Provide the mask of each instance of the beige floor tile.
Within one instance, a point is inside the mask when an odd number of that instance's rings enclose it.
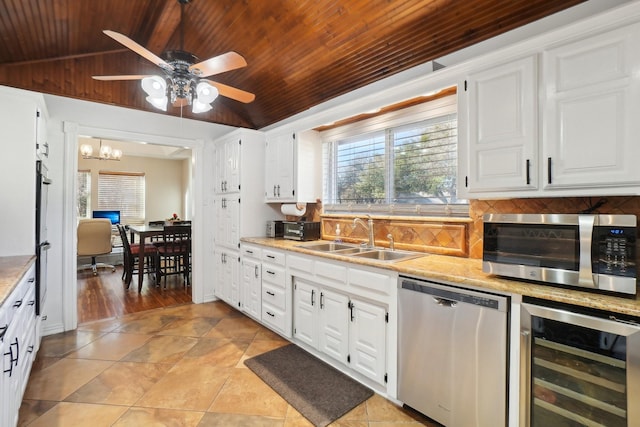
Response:
[[[390,401],[376,394],[375,394],[365,402],[366,404],[368,419],[371,422],[394,421],[411,422],[415,420],[404,410]]]
[[[257,323],[251,319],[245,316],[240,317],[228,317],[221,320],[212,328],[210,332],[205,335],[205,337],[214,338],[253,339],[262,327]]]
[[[117,333],[107,333],[94,341],[78,350],[69,354],[67,357],[72,358],[92,359],[103,360],[110,360],[117,361],[132,351],[140,347],[153,337],[148,335]]]
[[[136,334],[155,334],[169,324],[181,318],[176,315],[163,314],[163,312],[154,310],[152,314],[147,314],[135,316],[130,320],[124,321],[121,326],[116,329],[115,332],[120,332]]]
[[[288,406],[287,402],[267,385],[251,371],[247,369],[233,369],[232,373],[220,392],[207,412],[244,414],[249,415],[258,415],[281,418],[284,418]]]
[[[99,375],[66,398],[66,401],[130,406],[135,404],[143,395],[167,373],[172,365],[125,362],[117,362],[104,371]]]
[[[40,347],[38,351],[38,356],[43,357],[63,357],[72,352],[75,351],[100,337],[104,333],[93,331],[86,331],[74,330],[45,337],[42,339]]]
[[[214,338],[201,338],[196,345],[191,348],[185,355],[183,360],[206,365],[213,365],[221,367],[232,367],[238,364],[238,362],[243,356],[246,350],[250,345],[248,341],[244,341]]]
[[[135,407],[129,409],[117,422],[113,424],[113,427],[139,427],[156,426],[160,427],[164,426],[179,427],[197,427],[203,416],[203,412],[186,411],[163,409],[159,409]]]
[[[131,352],[126,356],[121,359],[121,361],[156,363],[166,363],[173,364],[182,358],[184,354],[190,350],[198,342],[197,338],[173,336],[155,336],[142,346]]]
[[[157,332],[158,335],[173,335],[178,336],[201,337],[207,333],[218,323],[219,319],[215,318],[201,317],[196,317],[194,318],[188,318],[176,320]]]
[[[313,424],[308,420],[298,411],[292,406],[288,404],[285,421],[284,427],[313,427]]]
[[[88,382],[97,376],[114,363],[110,361],[103,361],[76,359],[63,359],[51,365],[44,369],[36,372],[31,375],[24,397],[27,399],[62,401],[69,395]]]
[[[19,418],[18,427],[22,427],[27,425],[31,422],[39,417],[48,411],[60,402],[55,401],[39,400],[34,400],[24,399],[20,407],[19,412]]]
[[[262,416],[229,414],[210,413],[206,413],[198,425],[198,427],[245,427],[249,426],[254,427],[283,427],[284,420],[280,418],[266,417]]]
[[[368,421],[367,406],[366,402],[363,402],[341,417],[341,420],[353,420]]]
[[[29,425],[29,427],[51,427],[58,426],[89,427],[108,427],[113,425],[119,417],[127,411],[127,407],[122,406],[102,405],[98,405],[79,403],[72,403],[60,402],[55,406]]]
[[[52,357],[42,356],[38,353],[31,368],[31,374],[38,371],[42,370],[55,363],[61,360],[61,357]]]
[[[182,409],[200,411],[206,411],[226,381],[230,373],[230,368],[221,368],[213,365],[179,362],[165,376],[152,386],[136,404],[137,406],[172,409]]]

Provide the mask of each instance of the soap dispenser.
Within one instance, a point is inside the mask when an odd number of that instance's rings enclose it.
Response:
[[[334,242],[339,243],[343,242],[342,241],[340,234],[341,235],[340,225],[338,224],[337,223],[335,231],[336,237],[334,240]]]

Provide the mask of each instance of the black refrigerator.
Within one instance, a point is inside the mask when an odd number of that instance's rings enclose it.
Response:
[[[39,159],[36,163],[36,216],[35,233],[36,239],[35,243],[36,263],[36,315],[40,315],[42,310],[45,299],[47,286],[47,255],[50,244],[47,238],[47,223],[48,187],[52,182],[48,177],[48,172],[46,167]]]

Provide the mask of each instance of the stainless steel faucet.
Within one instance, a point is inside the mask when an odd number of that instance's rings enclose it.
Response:
[[[367,248],[375,248],[374,238],[373,221],[370,215],[367,215],[368,219],[367,224],[360,218],[355,217],[352,226],[354,230],[358,223],[364,227],[368,232],[368,241]]]

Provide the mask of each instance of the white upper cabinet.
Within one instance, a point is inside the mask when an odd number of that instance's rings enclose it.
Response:
[[[239,135],[218,142],[214,150],[215,165],[214,166],[214,191],[218,194],[240,191],[240,150],[242,141]]]
[[[461,101],[460,172],[459,194],[469,198],[633,195],[640,193],[640,169],[636,165],[640,152],[640,145],[636,141],[640,129],[640,51],[637,47],[640,37],[640,24],[631,24],[598,33],[582,34],[572,33],[529,52],[529,56],[475,70],[467,74],[465,95]],[[481,63],[491,62],[485,57]]]
[[[640,155],[640,145],[637,140],[640,130],[640,51],[637,46],[640,39],[640,26],[636,24],[602,34],[558,46],[543,52],[544,97],[543,108],[544,133],[543,138],[543,157],[545,169],[543,184],[545,189],[584,188],[623,186],[637,186],[640,182],[640,168],[636,167]]]
[[[469,193],[489,191],[536,190],[537,142],[537,83],[536,60],[534,56],[529,57],[469,75],[466,81],[466,90],[468,98],[468,158],[471,164],[467,178],[466,186]]]
[[[321,143],[319,135],[316,131],[305,131],[268,135],[265,145],[265,202],[308,202],[315,203],[317,199],[321,197]]]

